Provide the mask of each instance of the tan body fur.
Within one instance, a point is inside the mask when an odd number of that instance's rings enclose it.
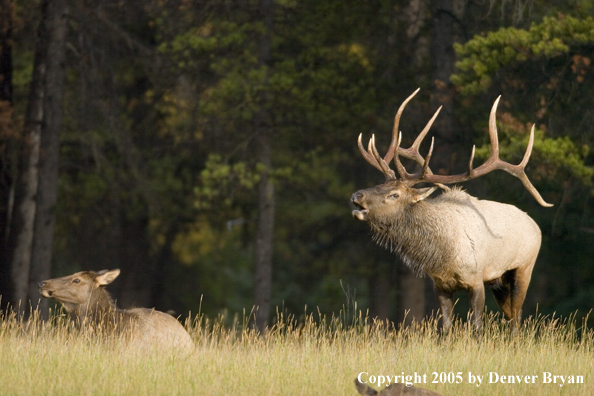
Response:
[[[104,287],[111,282],[119,275],[120,271],[116,269],[111,271],[104,270],[99,272],[89,271],[78,272],[72,275],[43,281],[38,283],[40,293],[47,298],[53,298],[61,303],[70,316],[78,325],[100,330],[107,333],[128,337],[133,345],[148,348],[171,349],[192,351],[194,347],[193,341],[188,333],[176,318],[163,312],[148,308],[118,309]]]

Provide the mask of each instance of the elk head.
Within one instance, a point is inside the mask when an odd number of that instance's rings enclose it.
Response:
[[[120,273],[119,269],[109,271],[103,270],[98,272],[90,271],[86,271],[78,272],[72,275],[53,279],[45,280],[38,283],[38,290],[43,297],[49,298],[53,298],[64,306],[67,312],[71,312],[77,307],[89,304],[90,301],[95,302],[92,297],[100,297],[108,294],[101,289],[115,280]]]
[[[380,219],[402,210],[408,205],[414,204],[430,196],[436,188],[449,189],[446,185],[465,181],[477,178],[497,169],[503,170],[520,179],[524,186],[542,206],[548,207],[553,206],[545,202],[536,189],[531,183],[524,171],[532,150],[534,139],[534,125],[531,130],[527,149],[523,159],[519,165],[513,165],[503,161],[499,157],[499,152],[496,122],[496,111],[500,96],[494,103],[491,110],[489,121],[489,134],[491,146],[491,152],[487,161],[477,168],[473,168],[473,162],[475,150],[473,146],[467,172],[456,175],[436,175],[431,172],[429,165],[434,143],[433,138],[427,155],[424,159],[419,152],[419,147],[440,111],[441,107],[435,113],[413,143],[409,149],[400,148],[401,134],[398,130],[400,117],[407,103],[415,96],[418,90],[409,96],[400,107],[395,117],[392,136],[392,141],[386,154],[382,159],[376,148],[374,135],[370,139],[367,151],[362,144],[362,134],[358,139],[358,146],[364,158],[373,166],[382,172],[386,178],[386,182],[375,187],[355,192],[350,200],[358,208],[352,212],[354,217],[360,220]],[[418,173],[412,174],[408,173],[400,161],[399,156],[415,161],[422,167]],[[423,182],[432,183],[433,187],[418,189],[413,186]],[[393,159],[400,178],[396,177],[394,170],[390,169],[389,162]]]

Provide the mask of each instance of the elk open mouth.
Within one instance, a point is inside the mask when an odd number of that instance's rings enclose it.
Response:
[[[363,221],[366,220],[367,215],[369,211],[368,210],[368,209],[359,204],[355,202],[353,202],[357,209],[353,210],[352,213],[353,217]]]
[[[52,297],[53,293],[51,290],[43,289],[39,289],[40,294],[41,294],[43,297],[48,298]]]

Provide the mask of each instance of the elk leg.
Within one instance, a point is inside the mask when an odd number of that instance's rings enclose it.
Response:
[[[512,326],[515,327],[520,323],[522,312],[522,306],[525,299],[531,276],[532,271],[534,264],[533,264],[525,268],[517,269],[515,272],[515,276],[511,285],[511,309],[510,318],[512,321]]]
[[[472,315],[472,322],[476,330],[482,330],[482,318],[484,310],[485,302],[485,293],[484,284],[481,282],[479,286],[476,286],[470,290],[470,307]]]
[[[437,298],[440,308],[442,315],[442,325],[445,332],[449,331],[452,325],[453,305],[453,293],[449,292],[445,290],[441,289],[434,285],[434,292]]]
[[[514,282],[515,278],[515,270],[504,273],[502,277],[492,281],[488,283],[491,290],[500,308],[508,319],[512,320],[512,310],[511,306],[512,298],[512,286]]]

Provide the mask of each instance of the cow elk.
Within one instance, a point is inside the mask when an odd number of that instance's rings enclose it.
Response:
[[[72,275],[38,282],[38,289],[43,297],[52,298],[60,302],[72,319],[81,327],[102,331],[109,334],[115,334],[125,337],[129,337],[133,345],[148,348],[162,348],[174,350],[191,351],[194,347],[193,341],[188,333],[176,318],[166,313],[152,309],[143,308],[125,309],[118,309],[114,301],[104,287],[114,281],[120,273],[119,269],[110,270],[103,270],[98,272],[90,271],[78,272]]]
[[[360,382],[356,377],[355,384],[357,389],[360,394],[364,396],[443,396],[440,394],[430,390],[413,386],[407,386],[401,383],[394,383],[386,387],[379,392],[365,384]]]
[[[490,287],[499,306],[515,327],[521,319],[521,310],[541,243],[541,233],[539,227],[526,213],[511,205],[476,198],[456,187],[450,188],[446,185],[471,180],[498,169],[503,170],[520,179],[525,187],[542,206],[549,207],[523,171],[530,157],[534,139],[534,125],[531,131],[526,153],[518,166],[500,160],[495,116],[499,97],[494,104],[489,117],[490,156],[480,167],[473,168],[474,146],[466,173],[455,175],[437,175],[432,173],[428,165],[433,149],[433,141],[425,159],[419,152],[419,146],[438,114],[438,110],[408,149],[400,148],[401,135],[398,131],[399,119],[406,105],[418,91],[418,89],[402,103],[395,117],[392,140],[386,155],[382,158],[377,151],[374,136],[371,137],[367,150],[362,146],[360,134],[358,145],[364,158],[385,175],[386,183],[355,192],[350,200],[357,207],[352,213],[354,217],[369,224],[374,234],[374,239],[378,244],[398,253],[408,267],[419,275],[428,275],[432,280],[441,311],[444,331],[452,326],[453,294],[460,289],[469,291],[473,325],[479,330],[482,326],[482,317],[485,301],[485,283]],[[407,172],[399,157],[410,159],[420,165],[420,172],[413,174]],[[387,164],[393,159],[400,178]],[[433,198],[429,197],[439,187],[444,192]],[[430,183],[431,187],[415,188],[418,183]]]

